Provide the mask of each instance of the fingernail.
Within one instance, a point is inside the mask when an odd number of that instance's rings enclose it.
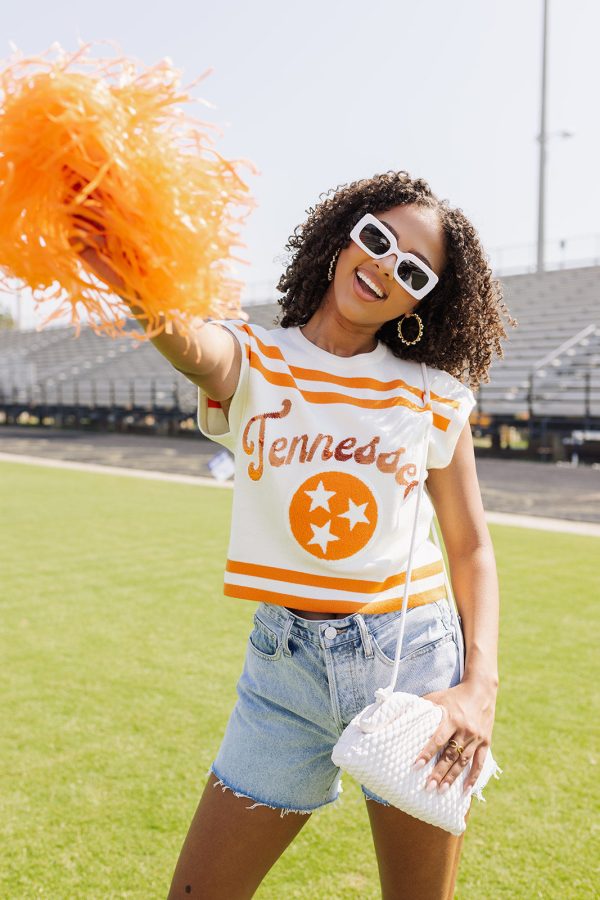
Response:
[[[449,789],[450,788],[450,784],[446,782],[439,788],[439,793],[442,794],[446,793]]]
[[[427,785],[425,789],[427,793],[428,792],[431,792],[436,789],[437,785],[437,783],[435,780],[431,780]]]
[[[424,758],[420,758],[415,762],[413,766],[414,770],[418,770],[422,768],[426,765],[426,761]]]

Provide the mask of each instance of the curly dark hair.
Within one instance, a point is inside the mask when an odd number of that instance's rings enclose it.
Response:
[[[398,205],[415,204],[437,210],[443,230],[447,263],[436,286],[417,306],[424,328],[423,337],[417,344],[407,346],[398,339],[396,319],[385,323],[375,335],[398,357],[425,362],[469,383],[475,390],[479,383],[489,381],[488,371],[494,355],[503,357],[501,339],[507,338],[503,316],[512,327],[517,325],[503,301],[501,283],[494,278],[476,230],[460,209],[450,207],[447,201],[438,199],[423,179],[412,179],[406,171],[389,171],[370,178],[339,186],[319,196],[320,203],[308,209],[307,221],[295,229],[285,246],[291,255],[289,263],[277,286],[283,296],[279,299],[282,309],[279,319],[282,327],[305,325],[319,306],[327,289],[329,264],[335,251],[349,246],[352,226],[367,212],[384,211]],[[414,324],[408,319],[402,331],[409,340],[415,337],[408,328]],[[347,236],[340,245],[340,235]]]

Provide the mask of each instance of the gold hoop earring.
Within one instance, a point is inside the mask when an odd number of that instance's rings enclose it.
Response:
[[[417,313],[413,313],[407,316],[404,313],[399,319],[397,325],[397,331],[400,341],[407,346],[413,345],[419,342],[422,337],[424,329],[422,321],[420,317]],[[402,325],[403,321],[409,318],[413,318],[413,317],[417,319],[419,331],[417,336],[412,342],[405,339],[402,333]]]
[[[341,248],[339,248],[335,253],[330,262],[328,273],[328,281],[331,282],[334,276],[334,269],[337,258],[340,252]]]

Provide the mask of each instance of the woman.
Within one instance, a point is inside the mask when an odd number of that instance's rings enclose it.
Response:
[[[236,484],[225,594],[258,603],[234,710],[180,855],[168,897],[243,898],[252,896],[263,878],[316,809],[336,799],[341,783],[330,753],[341,731],[391,675],[420,464],[418,449],[430,418],[427,488],[419,516],[402,660],[396,689],[424,695],[444,708],[442,723],[415,760],[418,767],[440,754],[427,788],[444,792],[467,764],[466,791],[475,784],[491,741],[497,691],[498,587],[493,550],[481,503],[468,418],[474,404],[473,394],[459,379],[467,377],[474,388],[487,374],[493,355],[502,355],[503,315],[512,324],[474,229],[462,213],[435,197],[426,183],[403,172],[390,172],[342,187],[310,211],[306,223],[290,238],[291,261],[279,284],[283,314],[279,328],[270,331],[240,322],[207,323],[194,331],[190,352],[181,333],[164,334],[152,341],[166,358],[199,388],[200,430],[235,452]],[[413,818],[364,789],[384,897],[452,898],[463,839]],[[434,509],[441,527],[464,634],[464,678],[459,682],[458,642],[446,597],[441,554],[428,535]],[[425,407],[420,361],[427,363],[432,407]],[[82,254],[102,274],[102,264],[91,248]]]

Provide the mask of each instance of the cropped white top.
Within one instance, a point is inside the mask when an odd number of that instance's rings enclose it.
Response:
[[[418,479],[418,469],[428,417],[432,417],[426,468],[445,467],[451,460],[457,439],[476,401],[470,389],[445,371],[428,367],[432,403],[425,406],[420,364],[395,357],[383,342],[371,352],[344,358],[327,352],[310,342],[298,327],[269,329],[230,320],[217,323],[233,332],[243,349],[240,377],[226,420],[220,405],[199,390],[198,423],[203,434],[229,449],[235,456],[235,480],[231,532],[224,591],[227,596],[322,612],[379,613],[401,608]],[[425,493],[420,504],[408,605],[412,607],[446,597],[441,550],[429,539],[433,508]]]

